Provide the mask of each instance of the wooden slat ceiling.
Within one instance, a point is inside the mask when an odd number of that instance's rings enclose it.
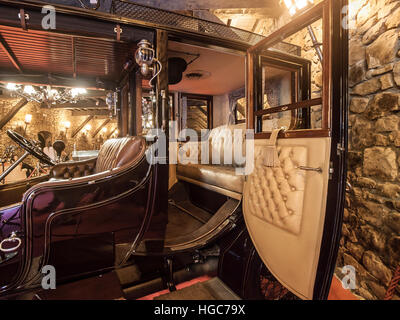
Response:
[[[77,76],[96,77],[109,80],[114,80],[119,78],[124,64],[132,53],[130,47],[127,43],[112,41],[74,37],[74,41],[72,36],[33,30],[25,31],[21,29],[4,26],[0,26],[0,35],[18,62],[24,74],[34,73],[62,75],[68,77],[72,77],[75,70]],[[0,69],[2,73],[7,72],[18,72],[2,49],[0,49]]]

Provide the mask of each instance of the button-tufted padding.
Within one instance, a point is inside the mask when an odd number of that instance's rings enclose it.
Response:
[[[139,137],[123,137],[125,138],[109,139],[104,143],[100,150],[97,158],[95,158],[83,161],[59,163],[52,168],[51,175],[51,179],[67,179],[83,177],[121,167],[130,163],[133,163],[144,155],[145,145],[144,139]]]
[[[248,198],[248,213],[276,226],[295,234],[300,233],[306,176],[306,172],[296,168],[299,166],[305,166],[307,163],[307,148],[303,146],[284,146],[277,148],[280,162],[280,166],[276,167],[268,167],[264,165],[264,149],[260,148],[256,148],[255,155],[255,166],[254,171],[248,178],[246,190],[246,198]]]
[[[83,161],[61,163],[54,166],[51,171],[51,177],[54,179],[68,179],[86,176],[90,175],[95,173],[96,162],[97,158],[87,160]]]
[[[244,177],[236,174],[235,168],[244,166],[246,163],[240,163],[240,159],[234,158],[235,148],[240,147],[241,155],[244,159],[245,143],[245,124],[238,124],[240,125],[221,126],[213,129],[209,134],[207,141],[209,153],[202,157],[207,159],[209,164],[201,163],[202,156],[200,143],[191,141],[183,145],[181,148],[185,156],[184,160],[189,163],[178,163],[177,168],[177,174],[178,178],[188,178],[196,181],[214,186],[241,194],[243,190]],[[225,153],[231,150],[232,154],[230,159],[225,159]],[[235,130],[243,130],[235,134]]]

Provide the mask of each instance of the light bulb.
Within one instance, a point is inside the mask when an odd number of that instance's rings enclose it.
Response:
[[[83,88],[73,88],[72,87],[71,92],[72,97],[75,97],[82,94],[86,94],[87,92],[87,90]]]
[[[299,10],[300,10],[306,7],[308,3],[308,0],[296,0],[295,3],[296,1],[296,5]]]
[[[68,129],[70,128],[71,124],[71,122],[69,121],[65,121],[64,124],[65,128]]]
[[[290,9],[293,5],[293,4],[292,0],[284,0],[284,2],[287,8]]]
[[[16,91],[18,88],[16,84],[14,83],[8,83],[6,87],[8,90],[12,91]]]
[[[31,95],[36,93],[36,92],[33,86],[30,85],[26,85],[24,88],[24,93],[29,94]]]
[[[30,114],[26,114],[25,117],[24,121],[26,124],[30,124],[32,120],[32,115]]]

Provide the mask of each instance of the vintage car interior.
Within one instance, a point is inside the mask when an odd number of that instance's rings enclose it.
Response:
[[[343,211],[345,181],[347,81],[347,33],[340,26],[344,1],[325,0],[299,13],[290,22],[266,37],[215,23],[121,0],[113,1],[112,8],[84,9],[53,3],[57,10],[57,29],[42,29],[42,2],[0,0],[0,42],[8,54],[0,57],[0,82],[3,94],[20,99],[20,105],[34,99],[26,86],[49,93],[39,108],[58,108],[50,102],[53,88],[75,99],[72,88],[84,88],[85,95],[97,99],[97,109],[108,123],[115,123],[115,132],[91,150],[76,150],[68,157],[63,156],[66,140],[53,143],[54,157],[45,152],[47,135],[31,136],[18,129],[0,129],[23,155],[0,175],[0,181],[29,156],[44,172],[23,180],[10,180],[0,186],[0,297],[6,299],[139,299],[166,289],[157,299],[326,299],[335,266]],[[294,34],[316,23],[322,27],[320,43],[322,87],[312,86],[313,65],[290,40]],[[57,290],[43,290],[42,285],[43,267],[55,266],[57,281]],[[71,112],[88,112],[83,100],[61,106]],[[207,281],[176,291],[178,284],[199,277],[208,277]],[[104,290],[92,289],[92,282],[103,285]],[[82,131],[88,122],[76,124]]]

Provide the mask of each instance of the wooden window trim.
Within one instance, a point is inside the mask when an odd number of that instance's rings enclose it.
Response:
[[[276,44],[318,20],[322,18],[323,38],[322,44],[324,49],[324,59],[322,65],[322,77],[323,81],[322,92],[322,129],[316,129],[288,131],[282,136],[283,138],[296,137],[303,135],[309,135],[308,131],[314,131],[316,136],[330,136],[331,120],[330,108],[332,80],[330,76],[332,73],[332,49],[330,33],[332,25],[332,0],[325,0],[312,7],[295,18],[283,27],[277,30],[256,45],[248,49],[246,57],[246,64],[248,79],[246,85],[247,107],[247,112],[246,125],[247,129],[255,129],[256,116],[255,103],[257,96],[255,84],[255,78],[256,58],[260,56],[261,51],[267,47],[271,47]],[[256,133],[256,137],[266,136],[265,133]]]
[[[182,97],[186,97],[187,99],[191,99],[206,100],[207,102],[207,123],[208,127],[207,129],[211,130],[213,127],[213,96],[206,95],[192,94],[186,93],[182,93]]]

